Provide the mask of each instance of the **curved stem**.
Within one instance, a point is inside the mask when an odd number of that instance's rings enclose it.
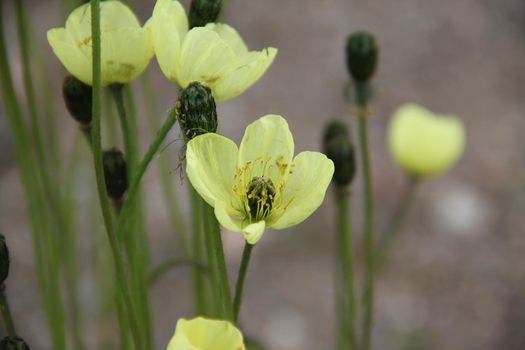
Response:
[[[150,286],[156,283],[160,277],[161,277],[167,272],[174,268],[189,266],[194,268],[200,271],[201,275],[209,271],[206,265],[199,261],[191,258],[183,257],[177,257],[168,260],[162,263],[158,266],[152,270],[149,276],[149,282]]]
[[[337,241],[337,249],[339,266],[337,278],[340,282],[337,302],[339,315],[338,319],[339,325],[339,329],[338,340],[340,349],[357,349],[357,345],[355,328],[356,306],[356,300],[354,286],[353,248],[351,228],[350,191],[344,187],[338,187],[336,190],[338,224]]]
[[[190,245],[188,237],[188,230],[180,209],[179,203],[175,194],[174,181],[170,175],[170,171],[166,155],[161,154],[158,159],[161,182],[163,188],[162,192],[172,227],[181,245],[188,256],[190,255]],[[141,78],[141,83],[148,119],[150,129],[154,132],[160,128],[159,116],[160,114],[155,99],[155,95],[152,89],[150,75],[146,71]]]
[[[254,245],[245,242],[245,244],[240,265],[236,284],[234,301],[233,306],[233,312],[234,322],[237,323],[238,318],[241,304],[242,300],[244,283],[251,255]]]
[[[116,235],[120,240],[127,228],[130,217],[133,202],[138,193],[140,182],[148,166],[171,128],[177,120],[175,113],[170,113],[168,117],[159,131],[156,136],[134,174],[127,192],[127,197],[123,204],[121,212],[118,219]]]
[[[93,80],[92,113],[93,117],[92,124],[92,141],[94,165],[98,194],[106,231],[112,252],[116,271],[118,288],[122,295],[127,309],[136,348],[139,349],[143,348],[142,341],[138,327],[137,315],[130,294],[130,287],[126,276],[124,260],[120,249],[119,242],[114,230],[110,204],[106,194],[102,157],[101,132],[101,44],[100,21],[100,0],[91,0],[91,12],[92,18],[91,27],[92,31],[93,69]]]
[[[409,177],[409,181],[399,205],[390,218],[385,232],[382,236],[378,246],[376,249],[376,267],[375,265],[376,272],[381,269],[382,266],[386,260],[390,247],[394,238],[401,228],[409,210],[411,208],[419,182],[417,178],[413,177]]]
[[[136,304],[140,313],[139,322],[139,329],[144,333],[143,338],[146,342],[147,348],[153,348],[153,342],[152,338],[149,305],[147,294],[147,282],[145,268],[148,261],[147,254],[148,246],[142,225],[142,213],[140,204],[140,192],[133,206],[133,211],[132,215],[133,223],[130,227],[129,233],[124,243],[127,251],[130,263],[132,275],[132,282],[134,286],[132,293],[136,300]],[[128,86],[126,90],[130,114],[128,114],[125,106],[123,93],[125,86],[121,84],[117,84],[110,87],[117,109],[123,135],[128,171],[128,178],[133,178],[135,170],[138,164],[138,134],[136,124],[136,116],[131,91]]]
[[[373,324],[374,286],[374,248],[373,225],[373,208],[372,185],[372,177],[370,161],[368,137],[368,111],[365,103],[358,105],[359,111],[358,122],[361,159],[364,178],[364,240],[365,262],[365,274],[364,293],[363,297],[364,307],[363,334],[363,350],[370,350],[371,335]],[[358,90],[366,88],[365,86],[358,86]]]

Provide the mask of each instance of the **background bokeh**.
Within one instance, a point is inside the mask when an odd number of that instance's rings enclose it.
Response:
[[[285,115],[295,138],[296,151],[319,150],[322,127],[331,118],[342,118],[353,126],[356,118],[344,104],[343,87],[348,79],[344,64],[343,46],[347,33],[364,28],[377,36],[382,51],[376,79],[371,131],[377,235],[382,232],[405,187],[404,176],[389,157],[385,139],[389,118],[396,106],[409,101],[422,104],[437,112],[458,114],[465,124],[468,138],[466,151],[458,166],[445,175],[425,182],[419,189],[416,200],[401,234],[395,242],[386,267],[378,277],[374,349],[520,350],[525,348],[525,117],[525,3],[521,0],[322,0],[229,0],[220,20],[237,28],[250,48],[277,47],[280,53],[266,75],[243,95],[219,106],[220,132],[238,142],[247,124],[260,116],[271,113]],[[247,280],[241,321],[246,334],[263,342],[269,350],[330,349],[334,343],[334,200],[330,190],[323,206],[305,223],[284,231],[268,231],[255,248]],[[60,0],[28,1],[34,37],[43,51],[57,112],[64,156],[68,155],[75,144],[83,149],[78,153],[75,196],[80,252],[85,338],[95,350],[97,335],[113,330],[97,322],[97,298],[103,291],[94,284],[93,274],[105,270],[99,252],[107,248],[96,208],[92,204],[95,193],[89,153],[82,142],[75,142],[81,135],[63,107],[60,86],[65,72],[47,44],[45,30],[63,25],[64,11]],[[5,115],[0,103],[0,228],[7,237],[13,262],[7,291],[19,330],[36,349],[50,349],[34,266],[30,229]],[[183,268],[168,273],[152,288],[151,301],[158,350],[164,348],[179,317],[191,317],[191,275]],[[152,166],[144,180],[152,265],[181,253],[166,216],[156,164]],[[177,89],[164,79],[153,59],[150,69],[161,111],[167,111],[175,101]],[[184,212],[188,213],[186,182],[176,169],[180,161],[181,141],[176,141],[164,151],[173,166],[173,177]],[[21,74],[12,4],[5,4],[12,67],[21,93]],[[223,233],[232,283],[235,276],[243,244],[240,234]],[[354,184],[356,255],[361,256],[361,174]],[[134,8],[143,22],[149,17],[154,0],[134,1]],[[152,136],[145,118],[140,119],[142,149],[146,148]],[[169,135],[170,141],[179,139],[178,128]]]

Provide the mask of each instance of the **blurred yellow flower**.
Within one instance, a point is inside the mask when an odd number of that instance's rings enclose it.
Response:
[[[200,317],[190,320],[180,319],[177,323],[175,333],[168,345],[167,350],[245,350],[242,333],[237,328],[228,321],[212,320]]]
[[[408,173],[414,176],[427,176],[434,175],[444,172],[455,164],[463,152],[465,143],[465,134],[464,127],[460,119],[454,116],[445,116],[435,115],[425,108],[415,104],[404,104],[396,110],[389,125],[389,141],[390,151],[395,161]]]
[[[266,48],[260,51],[248,51],[244,42],[235,29],[225,24],[210,23],[203,27],[196,27],[188,31],[188,20],[183,8],[177,0],[157,0],[152,16],[146,26],[151,29],[157,60],[162,71],[168,79],[183,88],[187,87],[191,82],[197,81],[211,88],[217,101],[224,101],[238,96],[256,82],[266,71],[273,61],[277,53],[277,48]]]
[[[239,149],[234,142],[222,136],[211,133],[197,136],[188,143],[186,157],[186,172],[193,186],[209,205],[214,206],[216,218],[225,228],[237,232],[242,232],[248,243],[253,244],[260,239],[266,227],[282,229],[295,225],[305,220],[321,205],[334,171],[334,163],[323,154],[316,152],[303,152],[294,157],[294,142],[285,119],[277,115],[267,115],[250,124],[247,128]]]
[[[148,65],[154,53],[153,46],[149,31],[142,28],[135,14],[125,5],[119,1],[105,1],[100,3],[101,25],[101,67],[102,85],[123,84],[132,80],[142,73]],[[89,3],[76,8],[69,16],[64,28],[53,28],[47,32],[48,41],[55,54],[70,73],[83,82],[92,85],[92,47],[91,24],[91,9]]]

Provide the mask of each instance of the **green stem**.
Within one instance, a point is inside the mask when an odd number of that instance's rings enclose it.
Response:
[[[121,213],[118,220],[116,235],[121,240],[128,227],[132,206],[139,189],[140,182],[147,168],[169,131],[176,121],[176,117],[175,113],[170,113],[168,117],[159,131],[156,136],[134,174],[127,192],[127,197],[123,204]]]
[[[245,244],[242,256],[240,265],[236,284],[234,301],[233,306],[233,310],[234,322],[237,323],[238,318],[240,310],[243,294],[244,283],[249,263],[251,255],[254,245],[245,242]]]
[[[356,300],[354,283],[353,250],[351,227],[350,190],[344,187],[338,187],[336,195],[337,200],[338,218],[337,251],[339,265],[337,279],[340,280],[340,291],[338,300],[339,324],[338,331],[339,349],[352,349],[357,350],[357,344],[355,328],[356,308]]]
[[[31,139],[29,131],[25,123],[19,101],[16,95],[7,55],[7,51],[4,37],[3,6],[4,2],[0,2],[0,77],[1,89],[9,123],[13,136],[13,141],[15,145],[15,153],[20,170],[20,174],[25,191],[25,195],[33,228],[32,231],[37,273],[42,291],[42,295],[47,318],[49,323],[54,348],[58,350],[65,349],[65,339],[63,313],[59,280],[58,258],[54,252],[51,235],[54,231],[51,227],[49,220],[49,212],[47,211],[46,190],[42,184],[37,160],[31,147]]]
[[[202,239],[202,227],[203,221],[201,200],[199,196],[192,186],[189,186],[190,195],[192,212],[193,236],[193,259],[200,261],[202,260],[202,248],[203,244]],[[194,297],[195,304],[194,306],[196,314],[206,316],[207,314],[206,296],[205,294],[204,277],[200,268],[195,267],[193,271]]]
[[[7,299],[7,297],[5,291],[5,285],[1,285],[3,286],[0,286],[0,308],[5,328],[4,327],[6,335],[15,336],[16,332],[12,316]]]
[[[126,159],[128,166],[128,176],[131,178],[138,162],[138,147],[136,141],[137,141],[131,127],[130,122],[125,109],[123,93],[124,85],[120,84],[110,86],[110,90],[114,99],[118,114],[121,126],[124,143]]]
[[[207,266],[201,262],[192,258],[182,257],[177,257],[168,260],[162,263],[151,271],[149,278],[149,284],[152,285],[156,283],[164,274],[172,269],[185,266],[189,266],[199,271],[200,271],[201,275],[209,271],[208,270]]]
[[[147,253],[148,248],[146,239],[142,225],[142,215],[140,197],[140,192],[133,206],[132,222],[128,235],[124,241],[128,253],[132,275],[132,281],[134,285],[132,295],[136,301],[140,313],[139,322],[139,327],[140,331],[144,332],[143,338],[146,342],[147,348],[153,348],[153,341],[151,331],[149,304],[147,293],[147,284],[145,268],[148,262]],[[138,134],[136,124],[136,116],[130,88],[126,89],[128,104],[129,114],[127,113],[124,101],[124,85],[118,84],[110,87],[117,109],[122,131],[125,147],[125,151],[128,169],[128,178],[133,178],[135,170],[138,164]]]
[[[93,64],[93,82],[92,113],[93,117],[92,126],[92,141],[94,165],[98,194],[106,231],[112,252],[117,276],[117,285],[122,294],[127,310],[127,316],[130,320],[131,332],[137,349],[143,349],[143,342],[141,338],[137,318],[137,314],[130,295],[130,286],[127,280],[124,261],[117,236],[114,230],[110,204],[106,192],[102,156],[101,133],[101,44],[100,21],[100,0],[91,0],[91,8],[92,20],[91,24],[92,34]]]
[[[204,209],[205,211],[206,231],[206,235],[205,239],[211,243],[207,246],[208,260],[212,269],[212,278],[218,291],[219,303],[222,309],[221,318],[232,322],[234,321],[232,303],[227,270],[225,261],[220,229],[219,225],[214,214],[213,208],[205,203]]]
[[[393,239],[401,228],[409,210],[411,208],[419,182],[417,178],[413,177],[409,177],[409,181],[402,198],[397,208],[394,212],[389,220],[385,233],[383,234],[376,250],[376,273],[380,270],[387,258]]]
[[[170,171],[166,155],[160,154],[158,160],[159,169],[165,204],[170,220],[173,229],[176,234],[181,245],[188,256],[190,255],[190,246],[188,238],[188,231],[183,217],[180,210],[179,204],[175,195],[174,181],[170,175]],[[149,74],[147,72],[141,76],[141,83],[148,119],[150,129],[154,132],[160,128],[160,124],[159,117],[160,113],[155,100],[155,95],[152,88]]]
[[[359,127],[359,138],[361,158],[364,180],[364,240],[365,262],[365,277],[363,301],[364,305],[363,336],[363,350],[369,350],[371,345],[371,334],[373,326],[374,285],[374,248],[373,225],[373,207],[372,184],[372,177],[370,161],[368,135],[368,111],[366,105],[360,104],[359,109],[358,123]]]

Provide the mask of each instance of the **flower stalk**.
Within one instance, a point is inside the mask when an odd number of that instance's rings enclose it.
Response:
[[[344,187],[338,186],[336,189],[337,211],[337,225],[338,229],[336,242],[338,247],[337,251],[338,261],[340,264],[337,269],[338,273],[337,277],[340,281],[339,290],[337,301],[339,315],[338,320],[339,325],[338,330],[338,348],[357,350],[357,341],[355,329],[356,315],[356,301],[354,281],[353,250],[351,223],[351,193],[349,189]]]
[[[374,274],[375,266],[374,253],[373,220],[372,174],[371,170],[368,137],[368,109],[364,104],[359,107],[358,121],[360,150],[363,173],[364,185],[364,241],[365,263],[365,279],[363,297],[364,309],[363,332],[363,349],[366,350],[370,349],[371,337],[373,322],[374,292]]]
[[[403,196],[394,212],[388,222],[385,233],[383,234],[376,250],[376,271],[380,270],[386,260],[393,240],[401,228],[412,205],[415,197],[420,180],[416,177],[410,176],[408,178],[408,183],[405,189]]]
[[[91,12],[92,50],[93,54],[92,71],[93,92],[92,101],[92,144],[94,165],[99,201],[104,221],[105,228],[112,251],[117,276],[117,287],[123,298],[127,311],[127,316],[130,322],[131,331],[136,348],[142,348],[144,345],[139,328],[139,323],[135,307],[130,292],[130,286],[127,277],[123,255],[120,248],[118,237],[114,230],[114,225],[109,201],[106,192],[103,167],[101,137],[101,44],[100,21],[100,0],[91,0]]]
[[[229,284],[229,280],[225,261],[224,252],[219,224],[215,216],[213,208],[205,203],[204,205],[205,219],[206,225],[206,240],[211,243],[207,246],[208,259],[213,261],[210,265],[213,280],[215,281],[220,302],[221,310],[221,318],[232,322],[234,321],[233,308]]]
[[[251,255],[254,246],[246,241],[245,244],[242,256],[237,279],[233,306],[233,310],[234,322],[237,323],[239,315],[243,294],[244,283]]]

